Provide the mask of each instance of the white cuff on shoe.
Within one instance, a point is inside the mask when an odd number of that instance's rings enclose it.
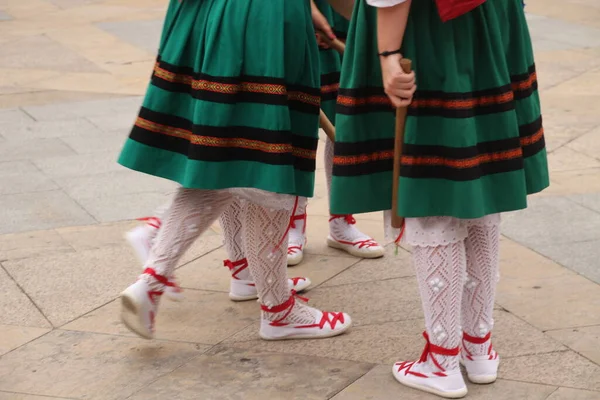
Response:
[[[371,5],[372,6],[380,8],[396,6],[397,5],[405,2],[408,0],[366,0],[367,4]]]

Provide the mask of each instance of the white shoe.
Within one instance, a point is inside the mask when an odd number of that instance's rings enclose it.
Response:
[[[225,259],[224,265],[230,269],[232,276],[230,283],[230,291],[229,296],[232,301],[243,301],[254,300],[258,298],[258,293],[253,281],[238,279],[237,274],[249,267],[246,259],[244,259],[234,262]],[[307,289],[311,284],[310,279],[305,277],[288,278],[288,287],[296,292],[301,292]]]
[[[445,398],[461,398],[467,395],[467,388],[459,368],[450,371],[443,369],[435,358],[435,354],[447,356],[458,356],[459,352],[459,348],[451,349],[446,349],[433,345],[429,343],[428,336],[424,334],[427,341],[426,347],[422,355],[420,360],[412,362],[396,362],[392,371],[396,380],[402,384],[409,387],[438,395]]]
[[[306,229],[306,214],[300,214],[292,217],[289,234],[288,251],[288,255],[287,262],[288,266],[294,266],[299,264],[302,262],[304,249],[307,241],[305,233]]]
[[[261,325],[259,334],[262,339],[271,341],[278,340],[303,339],[311,339],[333,337],[341,334],[348,330],[352,325],[352,321],[349,315],[341,312],[331,312],[323,311],[307,306],[314,315],[316,323],[307,324],[293,323],[284,322],[290,319],[289,315],[293,312],[293,308],[295,304],[295,296],[293,293],[289,300],[283,304],[269,308],[264,305],[261,305],[262,312],[279,313],[289,310],[280,320],[272,321],[268,321],[263,317],[261,320]]]
[[[151,217],[147,218],[142,218],[138,220],[146,223],[131,230],[125,234],[125,238],[133,249],[138,259],[142,264],[146,264],[154,241],[157,235],[161,225],[161,220],[156,217]],[[165,291],[166,298],[170,300],[179,302],[184,300],[183,291],[176,281],[175,275],[169,278],[169,285],[166,286]]]
[[[154,336],[154,322],[158,307],[160,297],[164,291],[160,289],[152,289],[150,283],[150,279],[155,279],[160,282],[163,279],[166,283],[166,278],[157,275],[153,269],[148,268],[136,282],[123,291],[120,297],[121,301],[121,320],[129,330],[146,339],[152,339]],[[159,288],[164,285],[158,284]]]
[[[489,333],[483,338],[473,337],[465,333],[463,335],[463,345],[461,351],[461,362],[465,368],[469,381],[476,384],[488,384],[496,381],[500,358],[498,354],[493,348],[491,341],[491,333]],[[473,355],[468,348],[468,343],[479,345],[486,345],[487,349],[486,354],[482,355]]]
[[[358,230],[355,225],[356,221],[352,215],[332,215],[329,220],[330,224],[330,234],[327,239],[328,246],[334,248],[342,250],[356,257],[363,258],[377,258],[382,257],[385,253],[385,249],[373,239]]]

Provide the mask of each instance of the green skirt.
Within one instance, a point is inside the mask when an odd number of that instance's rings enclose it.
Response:
[[[339,86],[342,57],[336,50],[319,48],[319,53],[321,76],[321,107],[332,123],[335,124],[335,117],[336,103]],[[341,40],[346,40],[349,22],[343,17],[333,10],[326,0],[315,0],[315,3],[323,15],[325,16],[332,27],[337,37]]]
[[[400,215],[405,217],[450,216],[461,218],[477,218],[490,214],[526,208],[526,195],[541,191],[549,185],[547,162],[533,53],[521,0],[490,0],[471,12],[447,23],[441,23],[433,0],[413,1],[403,45],[403,55],[412,60],[417,80],[417,91],[408,112],[401,163],[398,206]],[[343,62],[337,109],[336,140],[330,212],[337,214],[372,212],[391,208],[395,115],[383,91],[376,36],[376,9],[357,0],[350,27],[346,51]]]
[[[309,4],[306,0],[246,0],[239,2],[223,0],[205,0],[187,1],[171,0],[164,25],[159,55],[140,114],[120,156],[119,163],[131,169],[175,181],[188,188],[217,189],[240,187],[257,188],[273,192],[305,196],[313,196],[320,99],[319,59]]]

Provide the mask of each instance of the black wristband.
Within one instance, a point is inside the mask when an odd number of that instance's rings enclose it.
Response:
[[[391,55],[398,54],[402,53],[401,52],[401,49],[396,49],[398,50],[390,51],[385,51],[378,54],[381,57],[387,57]]]

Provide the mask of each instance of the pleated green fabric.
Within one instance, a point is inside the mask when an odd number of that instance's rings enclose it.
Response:
[[[128,168],[175,181],[188,188],[215,189],[246,187],[310,197],[313,193],[320,98],[319,52],[316,44],[309,3],[305,0],[205,0],[185,1],[171,0],[164,25],[159,54],[140,114],[118,161]]]
[[[319,55],[321,74],[321,107],[332,123],[335,124],[335,115],[336,103],[339,86],[342,57],[336,50],[319,48]],[[315,3],[321,12],[327,19],[339,40],[346,40],[349,23],[346,19],[333,10],[326,0],[315,0]]]
[[[527,195],[541,191],[549,185],[548,172],[534,58],[521,0],[490,0],[471,12],[447,23],[441,22],[433,0],[413,1],[403,45],[403,55],[412,60],[417,79],[418,90],[408,111],[399,184],[398,214],[405,217],[446,216],[470,218],[525,208]],[[391,208],[394,134],[395,115],[383,91],[376,36],[376,9],[357,1],[349,30],[347,47],[343,62],[336,117],[336,140],[331,201],[332,213],[340,214],[378,211]]]

